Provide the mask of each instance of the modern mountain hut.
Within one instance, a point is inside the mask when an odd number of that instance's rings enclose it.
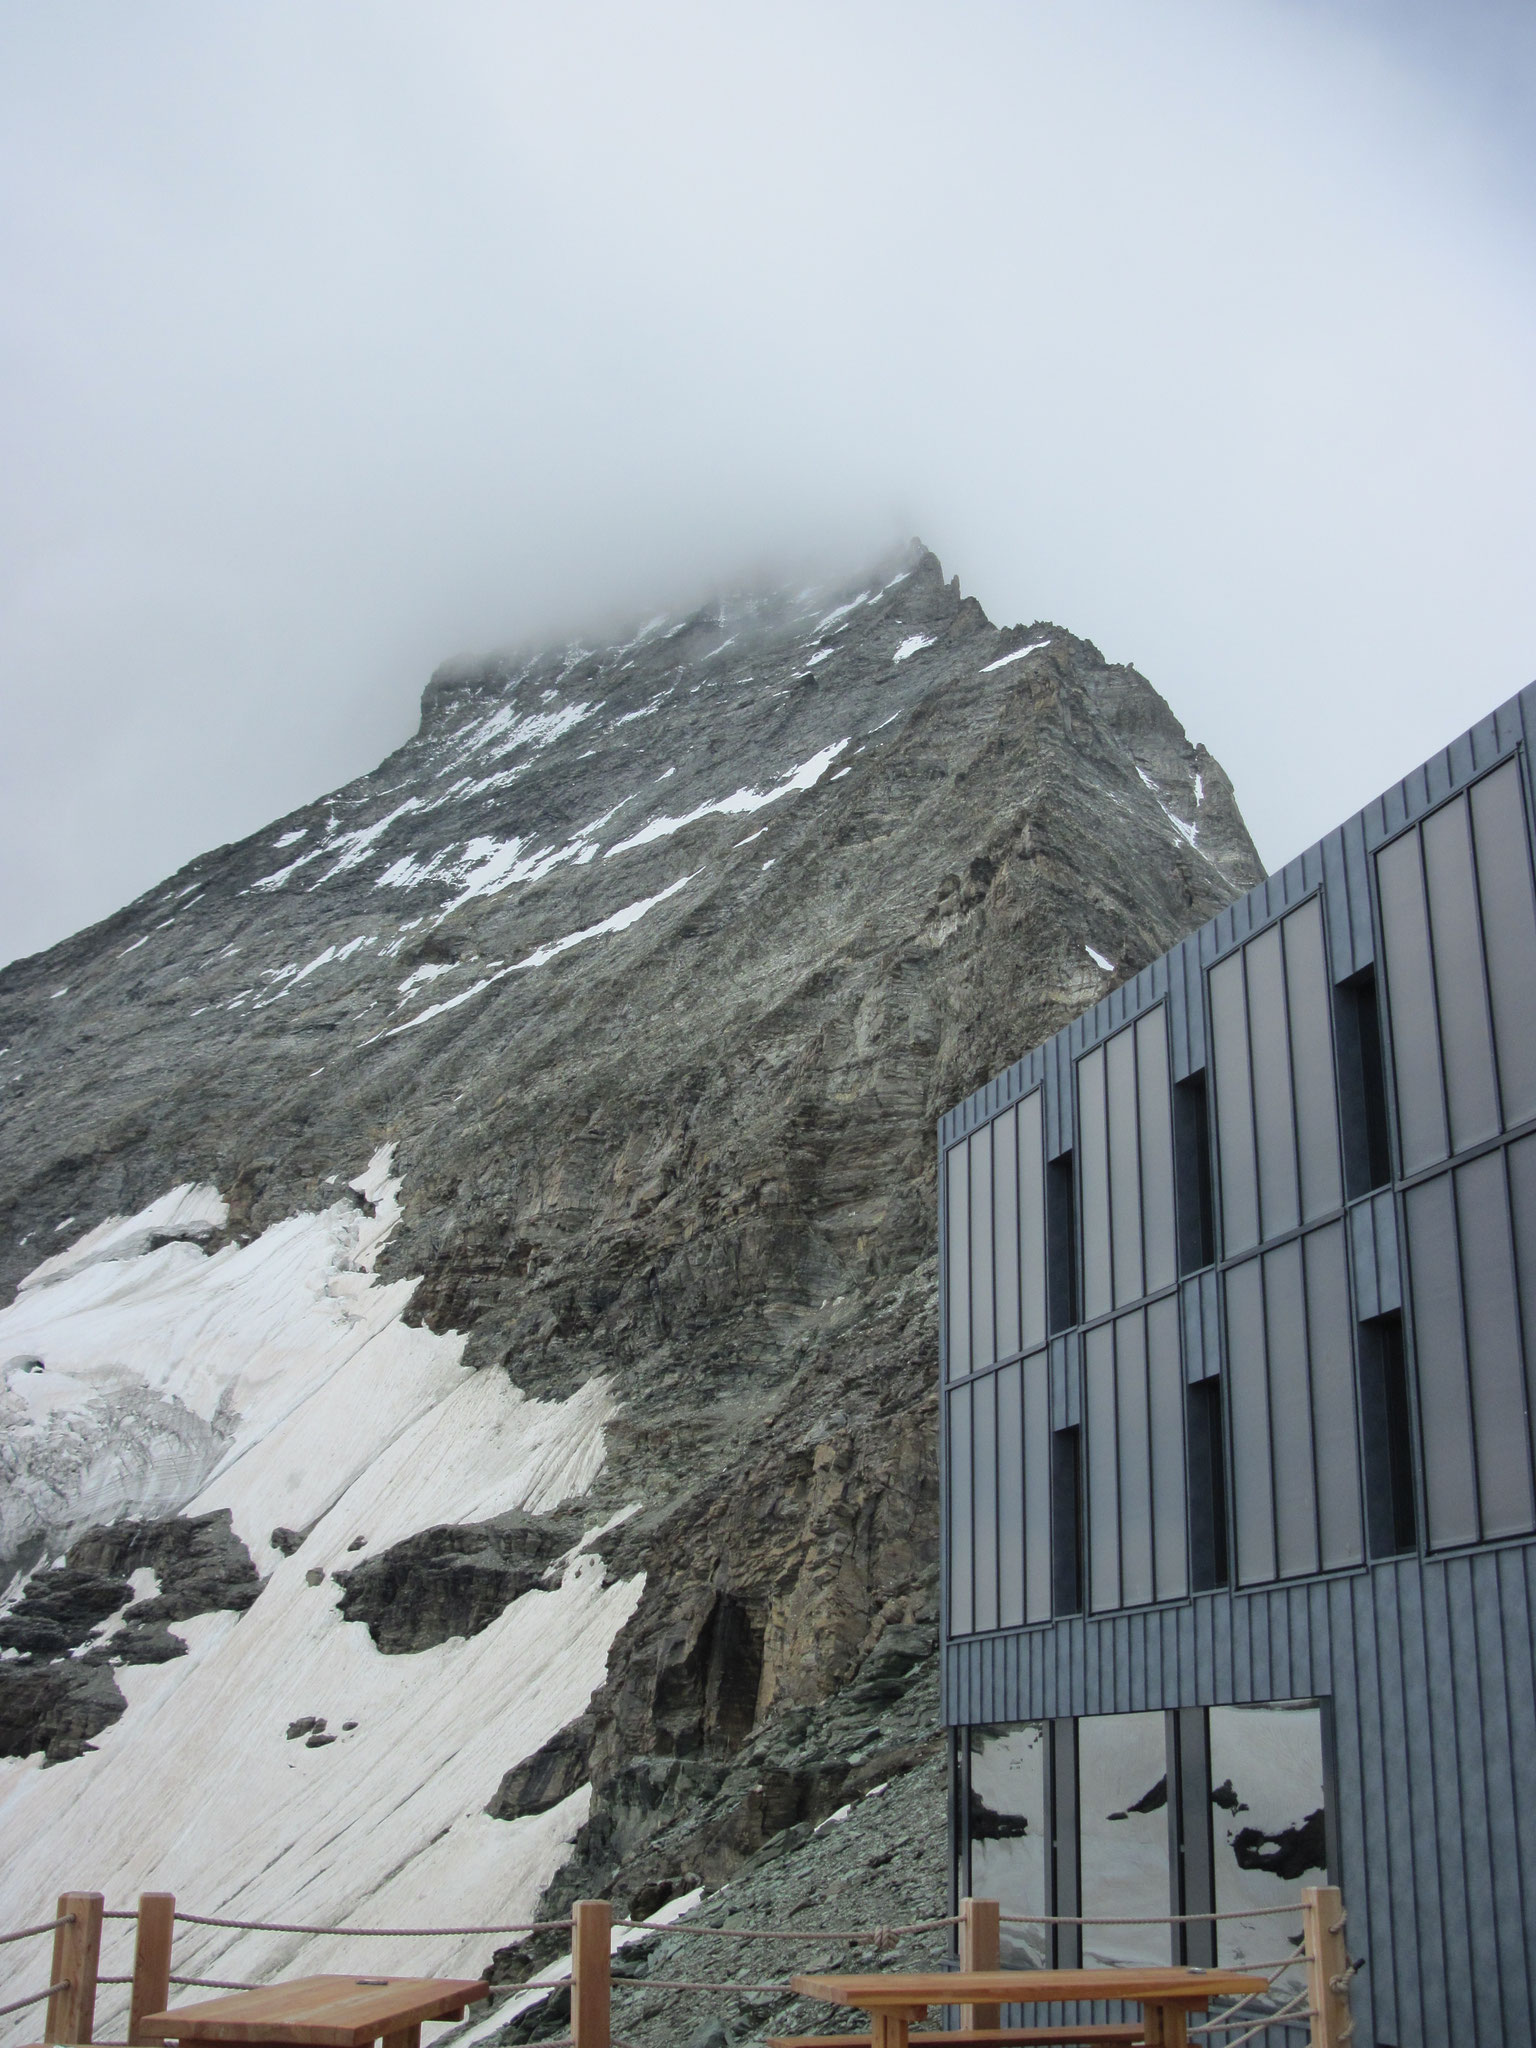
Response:
[[[948,1114],[940,1124],[945,1718],[952,1732],[954,1891],[1002,1901],[1006,1962],[1257,1961],[1283,1956],[1297,1931],[1281,1913],[1306,1884],[1338,1884],[1346,1905],[1356,2043],[1494,2048],[1536,2040],[1536,1467],[1536,890],[1533,886],[1535,684]]]

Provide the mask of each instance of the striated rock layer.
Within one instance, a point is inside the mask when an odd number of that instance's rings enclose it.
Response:
[[[932,1758],[930,1665],[936,1604],[934,1123],[941,1111],[1261,876],[1225,776],[1142,677],[1052,624],[997,629],[919,546],[846,588],[732,598],[646,625],[624,642],[446,664],[425,691],[419,733],[371,774],[244,842],[209,854],[110,920],[0,975],[0,1282],[0,1452],[12,1636],[0,1683],[75,1656],[36,1604],[48,1563],[120,1578],[173,1552],[91,1537],[93,1527],[227,1506],[263,1582],[316,1558],[327,1616],[389,1666],[495,1640],[496,1616],[552,1596],[583,1532],[627,1594],[597,1695],[532,1747],[522,1719],[482,1791],[496,1825],[535,1828],[592,1784],[590,1811],[545,1903],[592,1891],[653,1907],[801,1843],[836,1808]],[[390,1374],[389,1328],[452,1344],[435,1372],[505,1375],[542,1415],[600,1381],[602,1456],[583,1455],[573,1498],[497,1493],[478,1464],[455,1504],[347,1541],[318,1482],[289,1515],[272,1484],[228,1481],[278,1383],[217,1360],[172,1371],[100,1330],[79,1357],[50,1357],[67,1293],[74,1331],[150,1260],[193,1291],[277,1260],[287,1231],[338,1246],[375,1214],[375,1179],[347,1182],[387,1146],[400,1204],[359,1269],[338,1253],[304,1298],[363,1319]],[[164,1580],[141,1632],[186,1614]],[[912,1889],[931,1905],[940,1840]],[[341,1367],[315,1334],[290,1353]],[[155,1342],[191,1359],[190,1322]],[[257,1626],[266,1595],[226,1629]]]

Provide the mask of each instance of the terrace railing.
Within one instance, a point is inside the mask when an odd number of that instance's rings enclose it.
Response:
[[[506,1987],[520,2002],[528,1992],[570,1992],[570,2034],[538,2048],[629,2048],[611,2030],[613,1989],[791,1994],[790,1981],[744,1982],[613,1975],[614,1928],[678,1938],[827,1945],[846,1943],[885,1951],[901,1937],[955,1929],[961,1970],[997,1970],[1003,1925],[1117,1927],[1297,1916],[1296,1906],[1135,1918],[1003,1914],[997,1900],[963,1899],[959,1914],[897,1926],[859,1929],[769,1929],[616,1919],[607,1900],[577,1901],[569,1919],[479,1926],[390,1928],[266,1922],[179,1910],[170,1893],[142,1893],[136,1909],[107,1909],[100,1893],[70,1892],[59,1896],[55,1917],[0,1934],[0,1945],[53,1936],[49,1981],[32,1993],[0,2005],[0,2017],[46,2003],[41,2041],[71,2048],[118,2048],[93,2039],[98,1986],[129,1986],[127,2045],[148,2048],[163,2038],[144,2027],[145,2016],[167,2009],[173,1988],[239,1991],[253,1984],[173,1974],[172,1951],[176,1924],[243,1931],[394,1940],[570,1932],[570,1959],[551,1966],[557,1973]],[[1308,2048],[1346,2048],[1353,2033],[1348,1991],[1357,1967],[1346,1956],[1344,1907],[1339,1889],[1325,1886],[1303,1890],[1301,1948],[1285,1958],[1240,1967],[1268,1978],[1268,1994],[1251,1994],[1189,2032],[1214,2048],[1240,2048],[1271,2028],[1307,2029]],[[135,1949],[131,1975],[101,1975],[99,1969],[104,1922],[135,1922]],[[961,2006],[962,2028],[998,2028],[998,2006]],[[1305,1971],[1305,1985],[1271,2008],[1263,2000],[1287,1972]]]

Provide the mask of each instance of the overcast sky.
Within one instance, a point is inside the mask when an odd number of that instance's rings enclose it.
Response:
[[[1001,624],[1050,617],[1141,668],[1228,768],[1265,860],[1281,862],[1536,673],[1536,11],[1527,0],[917,0],[584,4],[0,0],[0,959],[35,950],[111,910],[205,847],[238,837],[371,765],[412,730],[424,678],[442,656],[689,598],[761,564],[849,563],[917,531]]]

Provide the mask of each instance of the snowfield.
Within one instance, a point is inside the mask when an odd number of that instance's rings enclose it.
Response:
[[[514,1507],[542,1513],[587,1491],[601,1466],[612,1397],[596,1378],[563,1402],[528,1401],[500,1371],[467,1372],[460,1339],[402,1323],[415,1281],[380,1284],[372,1268],[400,1210],[387,1147],[351,1185],[361,1199],[281,1221],[252,1243],[205,1254],[183,1238],[223,1227],[225,1208],[215,1189],[180,1187],[130,1220],[112,1220],[37,1268],[0,1319],[5,1548],[44,1532],[52,1562],[83,1526],[125,1515],[228,1509],[266,1582],[253,1608],[174,1624],[191,1653],[167,1664],[117,1668],[128,1709],[81,1758],[43,1770],[40,1757],[0,1760],[0,1929],[45,1918],[60,1888],[99,1889],[124,1906],[142,1889],[170,1889],[193,1912],[334,1924],[478,1924],[527,1918],[585,1815],[585,1788],[545,1814],[506,1824],[483,1814],[504,1772],[578,1714],[603,1676],[610,1644],[639,1599],[641,1579],[605,1585],[601,1558],[584,1545],[478,1635],[402,1656],[379,1653],[364,1624],[342,1622],[331,1573],[435,1523],[473,1521]],[[177,1973],[243,1979],[343,1968],[472,1976],[496,1944],[486,1936],[378,1943],[179,1928]],[[34,1987],[47,1962],[47,1941],[0,1947],[0,2004]],[[316,1750],[285,1738],[289,1721],[320,1714],[340,1739]],[[121,2038],[127,1993],[103,1988],[96,2032]],[[127,1970],[132,1927],[110,1922],[103,1973]],[[0,2021],[0,2042],[36,2038],[34,2011]],[[286,1558],[267,1539],[277,1525],[309,1532]]]

